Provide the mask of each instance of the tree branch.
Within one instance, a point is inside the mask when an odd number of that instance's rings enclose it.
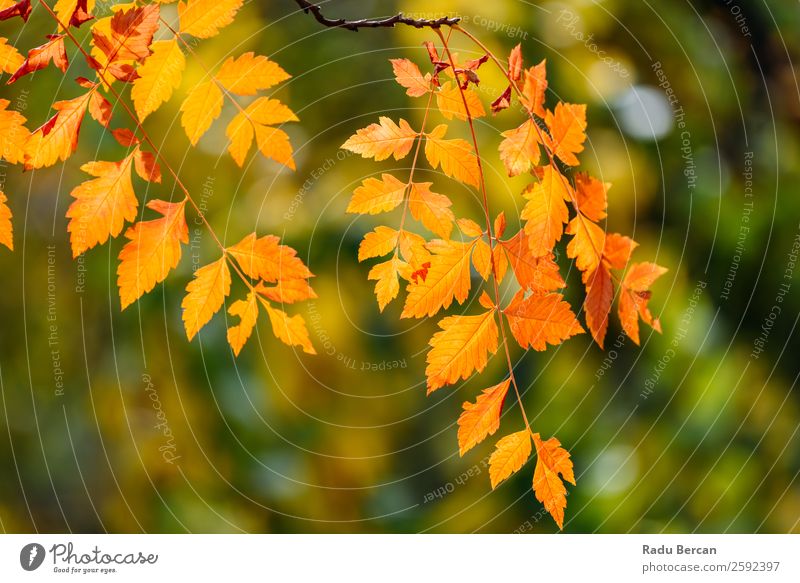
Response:
[[[461,17],[442,17],[435,19],[416,19],[407,17],[400,13],[387,18],[350,20],[340,19],[329,19],[323,15],[320,6],[307,0],[296,0],[296,2],[306,14],[312,14],[317,21],[325,27],[342,28],[356,32],[361,28],[380,28],[384,27],[391,28],[398,24],[408,25],[419,29],[424,28],[438,29],[444,26],[452,26],[460,22]]]

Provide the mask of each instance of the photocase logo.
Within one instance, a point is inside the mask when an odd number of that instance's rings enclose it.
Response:
[[[27,571],[33,571],[40,567],[44,560],[46,553],[44,547],[37,543],[30,543],[23,547],[20,553],[20,563],[23,569]]]

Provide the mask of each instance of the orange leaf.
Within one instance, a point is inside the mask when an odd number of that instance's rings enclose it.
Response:
[[[7,204],[7,196],[2,192],[0,192],[0,243],[13,251],[13,228],[11,219],[12,215],[11,211]]]
[[[582,152],[584,148],[583,144],[586,138],[585,130],[587,126],[586,119],[586,105],[559,103],[556,106],[554,115],[548,112],[545,118],[547,126],[550,130],[550,137],[548,144],[554,156],[556,156],[569,166],[577,166],[579,162],[575,154]]]
[[[632,265],[622,282],[622,291],[619,298],[618,313],[624,331],[638,346],[639,342],[639,327],[638,323],[639,317],[647,324],[653,327],[657,332],[661,332],[661,327],[658,319],[654,319],[648,307],[651,294],[649,288],[657,278],[664,274],[668,270],[653,263],[642,263]]]
[[[463,98],[458,84],[452,84],[446,81],[436,93],[437,105],[443,116],[447,119],[451,119],[455,117],[460,120],[466,120],[468,116],[474,119],[482,117],[486,115],[484,108],[476,92],[470,89],[463,90]],[[465,99],[467,107],[463,104]]]
[[[406,88],[407,95],[414,97],[418,97],[427,93],[431,89],[430,79],[430,75],[423,76],[416,64],[407,59],[390,59],[397,83]]]
[[[92,31],[94,45],[105,55],[107,63],[130,60],[137,61],[142,61],[151,54],[150,47],[155,33],[159,26],[160,11],[158,5],[152,4],[144,6],[117,10],[111,18],[110,25],[107,31],[94,27]]]
[[[17,111],[7,109],[10,102],[4,99],[0,99],[0,157],[12,164],[16,164],[24,159],[25,151],[25,145],[30,135],[30,133],[24,125],[26,118]]]
[[[184,213],[185,200],[177,204],[155,199],[147,203],[147,207],[161,214],[163,218],[137,223],[128,229],[124,236],[129,239],[119,255],[120,263],[117,270],[119,293],[123,309],[154,288],[156,284],[162,282],[170,271],[178,265],[181,255],[180,243],[188,244],[188,230]]]
[[[105,242],[111,237],[116,237],[122,230],[124,223],[135,220],[138,202],[132,186],[131,171],[135,151],[123,160],[118,162],[93,161],[83,165],[81,170],[95,177],[74,188],[70,194],[75,199],[67,211],[66,216],[70,219],[67,229],[70,235],[73,257],[77,257],[85,251]]]
[[[612,305],[614,289],[610,273],[604,265],[600,265],[597,269],[590,274],[586,283],[586,296],[584,304],[586,323],[594,339],[601,348],[603,348],[608,325],[608,317]]]
[[[599,180],[588,175],[587,173],[580,172],[575,175],[575,190],[577,205],[577,210],[589,218],[594,221],[599,221],[606,217],[607,201],[607,192],[611,185],[610,183],[604,183]]]
[[[475,403],[464,402],[462,406],[463,410],[458,420],[458,436],[459,452],[461,456],[488,436],[494,434],[500,426],[500,416],[504,400],[510,385],[510,379],[506,379],[499,384],[484,390],[478,397]]]
[[[52,106],[58,113],[29,136],[24,146],[24,165],[26,170],[51,166],[59,160],[64,161],[72,155],[77,145],[81,124],[86,111],[93,89],[82,96],[69,100],[56,102]]]
[[[408,205],[414,219],[421,221],[425,227],[443,239],[449,239],[451,234],[455,217],[450,208],[452,203],[447,196],[430,191],[431,182],[424,183],[412,183],[409,198]]]
[[[501,482],[519,470],[529,458],[532,450],[529,430],[524,430],[505,436],[497,442],[496,447],[489,460],[489,471],[492,490]]]
[[[470,256],[473,246],[472,242],[466,243],[438,240],[433,240],[426,246],[433,254],[430,260],[431,265],[424,280],[409,284],[406,302],[400,318],[432,316],[443,308],[448,308],[454,299],[459,303],[463,303],[469,294],[470,286]]]
[[[523,90],[523,94],[522,103],[529,111],[543,118],[546,112],[544,108],[545,94],[548,84],[546,77],[546,60],[542,60],[539,64],[525,71],[525,80]]]
[[[277,303],[286,304],[291,304],[300,301],[318,297],[306,279],[298,278],[280,279],[274,286],[268,286],[261,282],[255,288],[258,293],[271,300]]]
[[[265,157],[271,158],[294,169],[294,162],[292,158],[293,151],[287,135],[281,130],[265,127],[270,124],[276,124],[299,120],[295,114],[286,106],[278,100],[260,97],[233,118],[226,128],[226,135],[230,140],[228,150],[237,165],[242,166],[255,138],[262,153]]]
[[[11,74],[18,70],[21,67],[25,60],[19,52],[11,45],[7,44],[7,38],[0,38],[0,71]]]
[[[400,287],[398,275],[400,271],[406,268],[406,264],[395,256],[388,261],[377,264],[371,269],[368,275],[368,279],[377,281],[375,288],[375,292],[381,312],[398,295]]]
[[[187,294],[184,298],[181,305],[183,312],[182,317],[188,338],[190,342],[203,326],[208,323],[216,312],[221,308],[225,298],[230,294],[231,279],[226,256],[195,271],[194,278],[186,287]]]
[[[416,138],[417,134],[404,119],[400,119],[400,126],[387,117],[379,117],[380,124],[373,124],[359,130],[344,143],[341,147],[361,155],[365,158],[374,158],[377,162],[393,156],[395,160],[400,160],[408,154]]]
[[[570,196],[570,190],[565,178],[553,166],[549,165],[544,168],[542,179],[528,187],[523,194],[528,201],[521,214],[521,218],[526,221],[524,229],[527,236],[531,251],[534,256],[541,256],[551,252],[556,242],[560,240],[563,232],[563,225],[569,220],[569,212],[565,202]]]
[[[161,171],[154,155],[150,152],[139,150],[137,150],[134,157],[134,166],[137,173],[142,179],[150,182],[159,183],[161,182]]]
[[[30,50],[27,56],[13,73],[7,84],[11,84],[21,77],[25,75],[44,68],[52,61],[55,66],[63,72],[66,72],[68,64],[64,41],[64,35],[48,35],[48,42]]]
[[[441,165],[442,171],[448,176],[458,181],[475,186],[480,185],[480,171],[477,158],[474,153],[470,144],[462,139],[443,139],[447,129],[446,125],[442,124],[426,135],[425,154],[433,169],[437,168]]]
[[[482,372],[488,361],[489,353],[493,354],[497,351],[498,332],[493,309],[482,314],[473,316],[451,316],[443,319],[438,323],[441,330],[434,335],[429,342],[431,349],[428,354],[426,371],[428,390],[428,394],[445,385],[454,383],[460,379],[467,379],[475,371]]]
[[[645,262],[632,265],[626,274],[623,282],[623,286],[633,291],[640,292],[648,291],[656,279],[668,271],[668,270],[654,263]]]
[[[139,77],[134,80],[131,95],[137,114],[142,121],[172,97],[173,92],[180,84],[186,61],[177,39],[153,42],[151,48],[152,52],[137,69]]]
[[[565,283],[559,272],[559,266],[555,263],[553,252],[548,253],[539,257],[535,257],[530,250],[530,244],[523,230],[507,241],[500,241],[501,248],[505,250],[512,269],[519,284],[522,288],[537,292],[553,291],[565,287]]]
[[[284,311],[273,308],[268,304],[265,304],[271,323],[274,335],[284,343],[290,346],[298,346],[302,347],[303,351],[308,354],[317,354],[311,343],[309,337],[305,322],[301,315],[296,315],[289,317]]]
[[[194,87],[189,93],[180,108],[182,114],[181,123],[191,144],[196,145],[202,136],[221,113],[223,104],[223,94],[214,81],[206,81]]]
[[[230,255],[234,257],[244,273],[254,279],[262,279],[268,282],[275,282],[281,279],[306,279],[314,276],[296,255],[296,251],[290,247],[281,244],[278,237],[270,235],[257,238],[255,233],[251,233],[235,245],[231,246],[227,250]]]
[[[526,172],[540,160],[539,136],[533,120],[529,119],[519,127],[502,133],[504,138],[499,147],[500,155],[510,178]]]
[[[561,294],[553,293],[543,295],[534,294],[526,298],[524,290],[520,290],[514,297],[508,307],[503,310],[508,320],[512,334],[522,348],[530,347],[538,351],[546,350],[548,344],[556,346],[572,336],[583,333],[582,329],[570,307]]]
[[[456,221],[461,231],[466,235],[473,238],[482,236],[485,230],[473,220],[466,218],[461,218]]]
[[[258,315],[258,305],[256,293],[250,292],[245,300],[238,300],[232,303],[228,309],[229,314],[240,317],[239,325],[229,326],[227,332],[227,339],[237,357],[249,338],[256,323]]]
[[[283,130],[262,125],[256,124],[254,127],[257,146],[262,155],[288,167],[294,171],[296,166],[292,156],[293,150],[287,134]]]
[[[521,44],[518,43],[510,52],[508,60],[508,71],[509,75],[513,81],[518,81],[521,77],[523,63],[521,49]]]
[[[178,13],[180,21],[180,32],[199,38],[209,38],[217,35],[221,29],[232,23],[236,14],[243,4],[243,0],[189,0],[185,2],[181,1],[178,5]]]
[[[398,243],[399,232],[394,229],[384,226],[378,226],[372,231],[366,234],[359,247],[358,256],[359,263],[369,258],[378,257],[388,254],[396,248]]]
[[[633,251],[639,245],[633,239],[616,233],[610,233],[606,235],[603,253],[603,257],[613,269],[623,269],[627,266]]]
[[[484,280],[488,280],[489,276],[492,272],[492,258],[491,249],[487,242],[482,239],[476,239],[472,257],[472,261],[475,268],[478,273]]]
[[[575,480],[573,470],[573,465],[568,452],[562,448],[560,442],[554,437],[543,442],[537,432],[533,437],[537,455],[537,461],[534,473],[533,487],[537,500],[543,503],[544,507],[552,516],[560,528],[563,528],[564,512],[567,504],[566,491],[562,478],[575,486]]]
[[[360,187],[356,188],[346,211],[349,213],[376,214],[393,210],[403,202],[407,184],[400,181],[392,175],[384,173],[381,180],[370,178],[365,179]]]
[[[229,91],[238,95],[254,95],[257,91],[267,89],[292,77],[276,63],[264,56],[256,55],[252,52],[247,52],[237,58],[229,57],[222,65],[214,77]],[[277,123],[275,122],[262,122],[266,123]]]
[[[579,213],[576,217],[571,220],[567,228],[567,233],[574,236],[567,246],[567,256],[576,259],[576,265],[579,270],[585,272],[592,272],[600,263],[605,241],[605,233],[599,226]]]

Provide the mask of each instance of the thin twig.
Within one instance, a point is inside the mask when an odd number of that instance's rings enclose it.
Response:
[[[296,0],[296,2],[306,14],[310,14],[323,26],[334,28],[342,28],[356,32],[361,28],[392,28],[397,24],[408,25],[419,29],[430,28],[437,30],[443,26],[452,26],[461,21],[461,17],[442,17],[435,19],[418,19],[407,17],[401,12],[390,17],[373,19],[367,18],[357,20],[331,19],[324,16],[319,5],[305,0]]]

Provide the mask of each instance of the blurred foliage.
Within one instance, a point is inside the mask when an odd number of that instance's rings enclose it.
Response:
[[[348,135],[383,114],[419,121],[421,110],[393,82],[387,59],[401,56],[427,63],[422,41],[434,38],[430,31],[412,29],[348,31],[323,29],[288,0],[249,4],[222,36],[197,46],[197,57],[208,67],[249,49],[270,56],[295,76],[276,93],[296,110],[302,122],[290,128],[299,169],[293,174],[258,156],[241,172],[225,153],[224,124],[217,124],[193,151],[179,127],[177,96],[146,123],[189,187],[206,203],[211,221],[229,242],[255,229],[282,235],[309,261],[319,299],[305,307],[319,357],[297,354],[275,340],[262,320],[258,336],[235,361],[226,343],[224,317],[218,316],[192,344],[186,341],[180,319],[181,284],[190,278],[194,252],[210,258],[211,241],[201,235],[200,250],[186,250],[178,275],[121,314],[115,285],[115,259],[122,242],[91,251],[80,262],[70,259],[64,215],[82,161],[122,153],[98,125],[86,120],[77,154],[62,168],[23,174],[16,168],[3,167],[2,183],[15,215],[16,252],[0,254],[6,292],[0,295],[0,386],[2,390],[0,524],[3,531],[222,532],[551,532],[556,528],[532,496],[528,471],[491,493],[483,462],[491,451],[492,439],[459,459],[455,423],[462,402],[483,389],[481,377],[425,398],[423,349],[436,323],[400,320],[396,303],[380,315],[355,249],[375,221],[344,214],[353,187],[377,167],[338,150]],[[529,65],[547,58],[551,90],[567,101],[588,103],[590,142],[582,158],[589,170],[613,183],[609,225],[641,242],[634,259],[657,261],[671,270],[656,286],[652,306],[661,316],[664,334],[645,334],[640,348],[618,339],[619,327],[613,323],[604,353],[582,335],[551,351],[526,355],[516,364],[535,427],[545,436],[556,435],[573,454],[579,486],[570,489],[566,532],[797,532],[800,509],[796,324],[800,307],[796,272],[786,272],[800,220],[797,70],[800,13],[792,2],[642,2],[627,0],[545,2],[452,0],[366,3],[336,0],[325,7],[332,16],[364,16],[401,9],[420,17],[452,12],[502,57],[519,41]],[[87,72],[76,58],[66,80],[49,70],[2,90],[35,126],[46,119],[52,101],[77,94],[70,79]],[[525,178],[507,179],[491,151],[518,118],[507,112],[480,122],[493,209],[518,217]],[[0,33],[25,50],[53,30],[39,6],[27,25],[3,22]],[[455,199],[459,215],[476,216],[475,193],[430,174]],[[685,135],[667,107],[654,62],[658,62],[685,113]],[[753,208],[745,213],[745,154],[752,151]],[[487,65],[480,71],[487,98],[502,89],[501,78]],[[780,307],[758,359],[750,355],[774,306]],[[201,65],[191,59],[181,94],[204,74]],[[454,32],[453,42],[461,55],[477,57],[474,47]],[[167,181],[141,196],[169,197],[174,186]],[[502,423],[517,429],[518,414],[511,405]],[[63,395],[56,392],[56,369],[63,371]],[[659,122],[666,124],[657,136],[642,137]],[[160,408],[173,439],[158,426]],[[693,189],[685,172],[690,163],[697,179]]]

